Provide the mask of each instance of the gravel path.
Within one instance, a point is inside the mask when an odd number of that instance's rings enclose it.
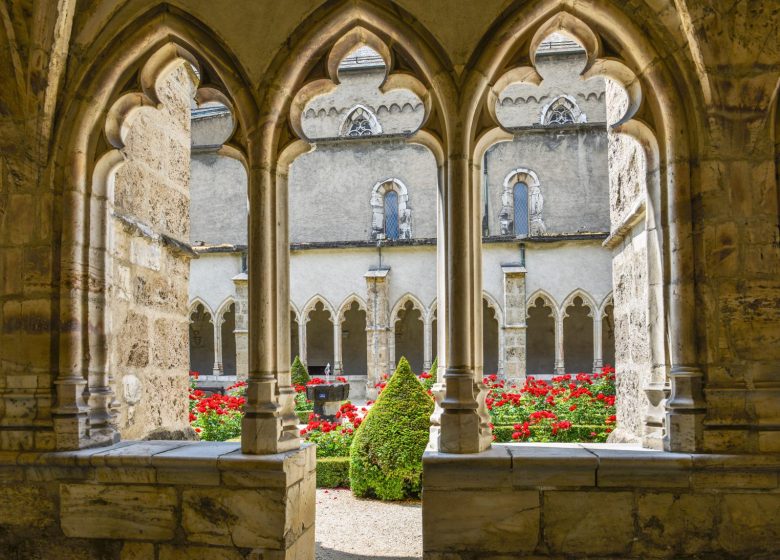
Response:
[[[416,560],[422,558],[422,523],[420,502],[384,502],[354,498],[349,490],[317,489],[316,534],[316,560],[359,560],[368,559],[391,560]]]

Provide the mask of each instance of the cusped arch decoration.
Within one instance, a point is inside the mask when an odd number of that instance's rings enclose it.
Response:
[[[475,127],[474,138],[482,137],[489,126],[502,127],[495,115],[498,96],[510,82],[538,83],[540,77],[534,66],[537,46],[551,33],[560,32],[573,38],[585,47],[587,61],[581,77],[586,80],[598,76],[612,79],[624,88],[629,98],[625,113],[612,127],[613,131],[634,137],[646,152],[647,230],[655,233],[652,247],[649,286],[674,286],[674,290],[666,289],[667,297],[651,299],[652,315],[667,320],[649,321],[652,361],[657,364],[669,364],[668,375],[672,390],[666,410],[669,416],[703,419],[707,409],[700,380],[703,376],[696,343],[696,324],[694,284],[691,202],[691,183],[697,179],[690,171],[691,150],[700,145],[697,136],[706,126],[702,112],[692,110],[694,101],[701,98],[694,79],[681,85],[675,77],[685,72],[676,59],[663,56],[649,31],[639,27],[629,14],[609,3],[576,3],[555,1],[519,4],[492,26],[486,37],[507,37],[506,41],[482,43],[469,67],[476,83],[468,109],[468,121]],[[703,421],[678,424],[670,420],[666,425],[675,431],[664,440],[666,450],[693,451],[703,449]],[[621,59],[603,55],[602,39],[608,39],[610,53],[621,53]],[[517,60],[530,60],[530,66],[514,66]],[[495,121],[488,125],[482,115],[483,110]],[[653,96],[652,102],[643,102],[643,92]],[[479,161],[484,151],[471,154],[474,161]],[[520,52],[527,45],[526,55]]]
[[[214,323],[215,319],[215,314],[209,305],[205,300],[198,296],[197,296],[189,303],[188,308],[188,317],[190,324],[192,321],[192,315],[196,312],[198,307],[202,306],[205,314],[208,314],[210,318],[208,321]]]
[[[358,104],[348,110],[340,129],[340,136],[347,138],[357,138],[382,134],[382,127],[373,111],[363,104]]]
[[[385,197],[391,190],[398,194],[398,239],[412,239],[412,211],[409,202],[408,188],[401,179],[393,177],[376,182],[371,191],[370,204],[372,213],[371,218],[371,239],[376,240],[378,236],[385,233]]]
[[[499,214],[500,230],[502,235],[512,235],[515,231],[515,215],[514,188],[517,183],[525,183],[528,188],[528,206],[529,236],[545,236],[546,230],[543,217],[544,200],[538,175],[532,170],[525,168],[516,168],[509,172],[503,181],[502,198],[502,208]]]
[[[224,315],[229,312],[231,305],[236,305],[236,299],[232,296],[228,296],[217,308],[215,314],[217,324],[222,325],[225,320]]]
[[[294,302],[290,301],[289,311],[293,314],[295,323],[299,325],[300,325],[301,317],[301,313],[297,306],[296,306]]]
[[[603,299],[598,309],[598,316],[602,319],[607,316],[607,307],[612,306],[614,309],[614,294],[611,290]]]
[[[330,321],[333,322],[337,316],[335,310],[325,297],[319,294],[316,294],[310,298],[304,306],[301,312],[300,318],[308,323],[310,313],[314,310],[318,303],[322,303],[324,310],[330,312]]]
[[[393,307],[390,315],[391,321],[391,325],[394,325],[400,319],[399,312],[405,308],[407,303],[411,302],[413,308],[419,311],[421,315],[421,320],[424,321],[427,314],[427,309],[417,297],[410,293],[406,293],[398,299]]]
[[[217,101],[230,109],[234,117],[234,132],[220,151],[245,163],[246,124],[256,122],[257,105],[243,69],[235,66],[235,57],[208,27],[195,22],[193,17],[174,10],[161,10],[157,7],[130,19],[129,25],[102,31],[110,38],[93,43],[101,50],[84,53],[84,60],[97,61],[91,65],[83,65],[68,74],[62,88],[62,101],[58,109],[60,117],[52,139],[58,148],[51,181],[70,194],[63,206],[61,268],[76,277],[90,279],[88,283],[75,282],[76,286],[103,286],[107,284],[106,268],[107,200],[112,183],[110,179],[122,161],[121,149],[128,130],[141,109],[153,111],[161,102],[157,87],[159,79],[175,65],[184,64],[198,88],[193,98],[197,105]],[[113,399],[112,375],[108,367],[107,307],[105,302],[95,303],[85,296],[86,288],[62,289],[60,309],[62,320],[75,325],[92,325],[89,329],[64,333],[60,336],[61,358],[53,410],[62,417],[64,426],[85,410],[90,412],[86,431],[77,440],[55,428],[58,449],[70,449],[111,443],[118,438],[110,404]],[[88,403],[84,402],[83,381],[88,379],[91,396]],[[137,89],[128,92],[127,85]],[[83,231],[91,231],[85,239]]]
[[[381,56],[384,62],[384,76],[379,90],[384,93],[397,89],[407,89],[419,98],[425,110],[421,121],[420,128],[424,127],[432,109],[432,99],[430,90],[416,77],[411,74],[403,72],[391,73],[392,61],[391,51],[387,44],[373,32],[362,26],[355,26],[334,43],[327,56],[327,77],[314,80],[297,89],[290,107],[289,122],[296,136],[301,139],[307,139],[302,126],[303,114],[311,101],[316,97],[333,92],[339,84],[338,67],[341,61],[352,52],[363,46],[369,46]],[[366,122],[359,127],[354,136],[366,136],[381,133],[381,127],[373,111],[362,105],[358,105],[349,112],[341,130],[341,136],[346,137],[352,136],[350,129],[354,121],[350,121],[353,114]]]
[[[503,311],[500,305],[496,299],[488,292],[483,290],[483,299],[487,304],[495,313],[496,319],[499,325],[499,329],[504,327],[504,318]]]
[[[367,305],[364,299],[358,295],[353,293],[348,296],[342,303],[338,310],[337,314],[337,318],[340,324],[345,320],[345,315],[351,308],[353,303],[357,303],[359,309],[367,313]]]
[[[530,318],[528,312],[530,308],[535,307],[537,299],[542,299],[543,301],[550,310],[550,316],[557,322],[560,316],[559,307],[554,297],[545,290],[541,289],[538,289],[527,298],[526,305],[526,318]]]
[[[595,318],[599,311],[599,307],[591,296],[583,289],[577,288],[565,297],[559,309],[561,318],[565,318],[568,316],[567,309],[575,304],[574,303],[575,299],[580,298],[582,301],[584,306],[588,308],[588,317]]]

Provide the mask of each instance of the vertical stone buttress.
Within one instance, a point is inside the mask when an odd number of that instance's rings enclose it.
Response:
[[[236,362],[236,374],[238,379],[246,379],[248,375],[248,275],[245,273],[240,273],[232,278],[235,288],[236,299],[235,304],[235,330]]]
[[[375,399],[377,392],[375,386],[382,374],[389,372],[390,364],[389,358],[390,326],[390,314],[388,293],[389,287],[389,269],[381,269],[377,270],[371,270],[365,274],[367,289],[367,382],[366,394],[368,399]]]
[[[503,265],[502,269],[504,277],[504,302],[505,316],[503,352],[502,359],[505,378],[523,380],[526,375],[526,271],[525,267],[517,265]]]

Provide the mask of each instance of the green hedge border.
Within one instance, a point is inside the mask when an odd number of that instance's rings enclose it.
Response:
[[[316,486],[319,488],[350,488],[349,470],[350,466],[350,457],[326,457],[317,459],[316,478]]]
[[[602,435],[609,426],[601,425],[573,425],[570,429],[559,433],[559,436],[554,439],[554,441],[561,442],[590,442],[594,439],[589,435],[593,432]],[[493,433],[496,437],[495,441],[498,443],[509,443],[517,441],[527,441],[525,440],[512,440],[512,433],[516,431],[512,423],[507,425],[496,425],[493,429]],[[533,425],[529,427],[531,432],[531,438],[534,438],[534,433],[542,428]]]

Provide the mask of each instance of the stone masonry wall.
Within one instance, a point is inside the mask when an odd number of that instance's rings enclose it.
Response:
[[[300,560],[314,558],[314,534],[316,463],[314,446],[276,455],[254,456],[243,455],[237,443],[150,442],[123,442],[111,447],[71,452],[23,455],[9,452],[0,453],[0,558],[62,558],[84,560],[178,560],[215,557],[221,560]]]
[[[775,557],[780,536],[780,489],[778,485],[778,456],[692,455],[584,444],[540,445],[539,444],[494,445],[490,451],[466,456],[449,455],[428,451],[424,458],[423,523],[424,560],[503,560],[511,558],[562,559],[577,558],[624,559],[766,559]]]
[[[644,391],[650,380],[652,364],[648,330],[648,273],[647,236],[643,217],[624,236],[613,250],[613,279],[615,350],[617,394],[617,427],[610,437],[610,441],[641,441],[649,403]],[[630,217],[637,204],[645,199],[645,157],[639,144],[628,136],[616,134],[610,130],[608,134],[609,198],[611,232],[616,232]],[[608,122],[617,122],[625,113],[628,100],[623,90],[613,81],[607,80],[606,87]]]
[[[188,368],[189,362],[187,307],[190,251],[186,243],[189,239],[190,103],[193,93],[192,71],[185,65],[181,65],[159,80],[157,88],[163,101],[159,109],[141,107],[130,125],[123,152],[125,162],[119,166],[114,177],[109,239],[110,277],[108,283],[107,305],[109,309],[108,331],[109,367],[114,377],[114,389],[119,401],[119,428],[123,438],[141,438],[156,428],[183,429],[188,426],[187,415]]]

